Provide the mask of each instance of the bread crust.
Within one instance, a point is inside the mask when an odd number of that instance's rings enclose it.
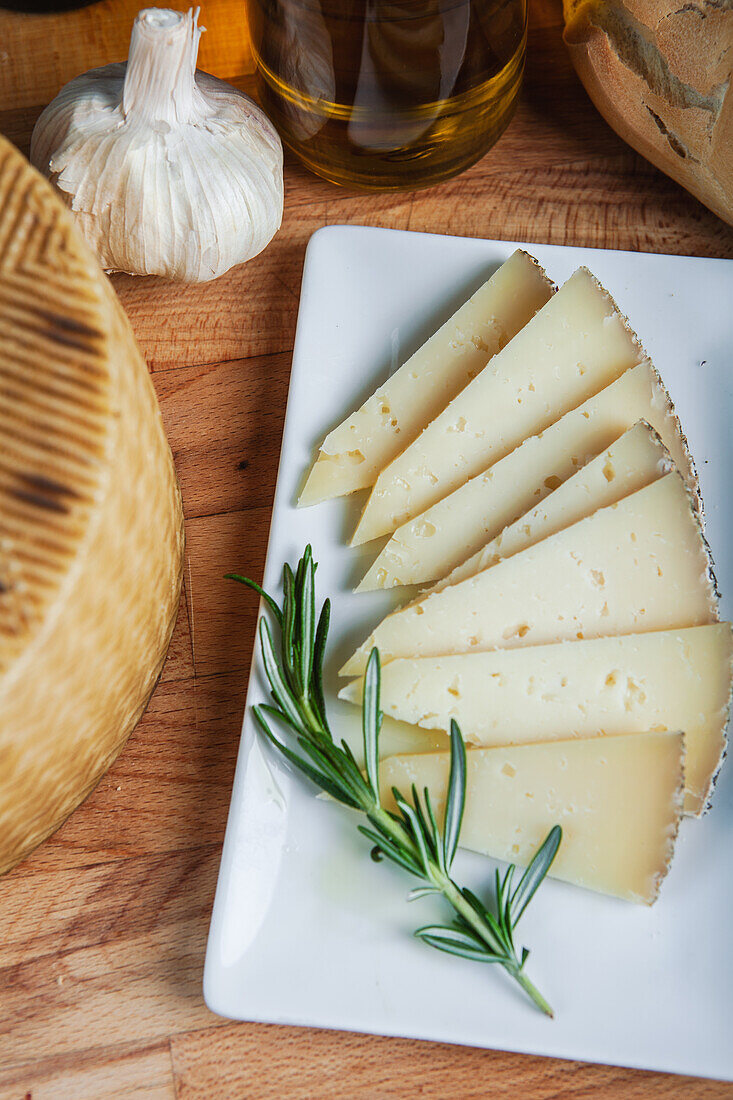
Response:
[[[598,110],[617,133],[639,153],[678,182],[727,223],[733,224],[733,95],[730,73],[733,67],[733,5],[730,0],[704,0],[673,4],[666,0],[630,0],[626,5],[610,0],[565,0],[565,40],[577,73]]]

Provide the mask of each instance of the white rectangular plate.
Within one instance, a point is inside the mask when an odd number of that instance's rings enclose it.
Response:
[[[374,864],[351,811],[322,800],[257,741],[249,708],[264,697],[259,660],[255,657],[207,951],[204,980],[205,1001],[216,1013],[238,1019],[319,1026],[403,1036],[733,1079],[733,1048],[729,1031],[733,1000],[731,839],[733,835],[733,767],[723,768],[712,813],[700,821],[684,821],[673,866],[654,908],[638,907],[548,880],[520,925],[520,941],[532,949],[528,972],[556,1010],[552,1021],[538,1013],[502,971],[440,954],[410,937],[413,929],[444,912],[439,901],[404,902],[411,881],[394,867]],[[319,598],[334,601],[326,680],[333,727],[357,737],[356,711],[336,700],[336,670],[401,593],[352,594],[351,589],[375,554],[374,546],[349,551],[346,543],[365,495],[298,510],[295,496],[321,438],[400,364],[518,246],[508,243],[356,227],[330,227],[316,232],[307,249],[286,423],[264,582],[268,591],[279,594],[283,562],[295,563],[308,541],[314,546]],[[733,262],[541,245],[525,245],[558,284],[585,263],[611,292],[650,353],[669,388],[698,464],[726,619],[732,617],[733,557],[729,472],[733,467]],[[460,852],[456,877],[478,890],[491,890],[493,861]],[[409,745],[415,734],[392,726],[384,734],[385,748]],[[244,589],[232,589],[231,600],[255,598]]]

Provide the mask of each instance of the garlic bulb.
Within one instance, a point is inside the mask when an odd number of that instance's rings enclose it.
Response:
[[[227,83],[195,69],[201,30],[197,25],[198,12],[150,8],[139,13],[133,26],[128,63],[108,65],[85,73],[68,83],[38,119],[31,142],[31,162],[53,181],[77,219],[82,231],[107,271],[162,275],[172,279],[192,282],[209,280],[256,255],[267,245],[281,224],[283,205],[282,146],[274,127],[251,99]]]

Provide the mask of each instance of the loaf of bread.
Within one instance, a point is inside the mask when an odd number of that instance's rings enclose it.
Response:
[[[657,0],[564,0],[565,38],[574,65],[590,97],[602,115],[626,142],[692,193],[722,219],[733,225],[733,89],[730,82],[733,65],[733,3],[729,0],[694,0],[682,3]]]
[[[179,488],[150,376],[113,289],[50,186],[6,140],[0,138],[0,873],[11,867],[51,833],[91,790],[114,759],[142,713],[159,676],[176,617],[182,570],[183,525]]]

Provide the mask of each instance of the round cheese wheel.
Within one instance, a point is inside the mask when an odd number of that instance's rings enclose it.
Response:
[[[13,146],[0,137],[0,873],[10,868],[49,835],[92,789],[119,752],[142,713],[159,676],[176,618],[182,574],[183,526],[180,493],[154,390],[130,327],[109,282],[49,186]]]

